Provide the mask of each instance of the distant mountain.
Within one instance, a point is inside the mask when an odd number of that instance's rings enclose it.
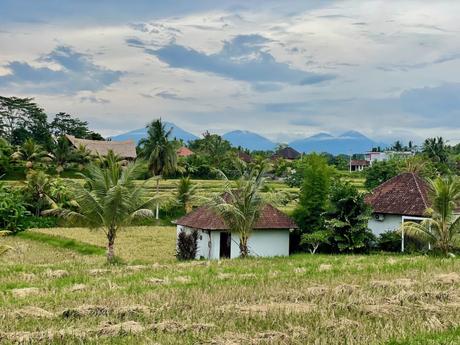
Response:
[[[386,144],[377,142],[356,131],[348,131],[339,136],[336,137],[326,133],[322,133],[303,139],[293,141],[289,145],[300,152],[310,153],[311,152],[319,152],[317,153],[326,152],[334,155],[343,154],[347,154],[354,153],[352,154],[363,153],[369,151],[374,147],[380,146],[386,148]]]
[[[229,141],[232,145],[236,147],[240,146],[246,149],[253,150],[272,150],[275,148],[276,144],[264,137],[260,135],[253,132],[247,131],[236,130],[227,133],[222,136],[224,139]]]
[[[137,143],[143,138],[147,136],[147,128],[142,128],[140,129],[132,130],[132,131],[112,137],[111,139],[115,141],[119,141],[132,140]],[[198,137],[191,133],[184,130],[172,123],[168,122],[164,122],[167,129],[173,128],[172,134],[172,138],[181,139],[186,143],[193,140],[197,139]]]

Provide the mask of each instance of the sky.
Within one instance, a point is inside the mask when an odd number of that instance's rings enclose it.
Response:
[[[197,135],[207,130],[221,134],[237,129],[254,131],[278,142],[286,142],[323,132],[338,134],[355,129],[378,141],[391,142],[398,139],[420,141],[429,136],[442,136],[451,142],[460,142],[460,7],[460,1],[399,0],[331,1],[254,0],[250,1],[180,0],[160,1],[138,0],[78,0],[0,0],[0,96],[34,97],[51,117],[62,110],[89,122],[91,128],[107,136],[143,127],[150,121],[159,117]]]

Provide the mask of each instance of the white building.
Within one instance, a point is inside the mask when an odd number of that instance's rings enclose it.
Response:
[[[426,211],[430,206],[428,198],[428,184],[420,177],[413,173],[403,173],[385,182],[381,185],[374,189],[373,193],[366,197],[366,202],[373,208],[373,214],[372,218],[369,222],[369,227],[376,236],[388,231],[400,230],[402,224],[406,221],[420,221],[426,218]]]
[[[368,161],[371,166],[374,162],[383,161],[385,161],[394,158],[407,158],[411,157],[415,155],[415,153],[410,151],[402,151],[404,152],[396,151],[386,151],[382,152],[367,152],[365,155],[365,160]]]
[[[210,207],[203,206],[198,208],[176,221],[177,229],[177,236],[181,231],[190,232],[197,229],[198,233],[198,249],[196,258],[212,259],[231,258],[239,257],[240,253],[239,244],[239,234],[230,232],[222,219]],[[248,241],[249,255],[259,257],[289,256],[289,233],[298,227],[288,216],[267,203],[264,207]]]

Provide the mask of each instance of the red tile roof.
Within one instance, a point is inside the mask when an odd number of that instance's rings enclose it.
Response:
[[[198,208],[176,221],[176,224],[196,229],[211,230],[228,230],[228,228],[221,217],[214,212],[209,206],[203,206]],[[294,221],[282,212],[269,204],[266,204],[263,208],[258,220],[255,225],[254,229],[294,229],[298,228]]]
[[[192,151],[186,147],[181,147],[176,151],[178,156],[181,157],[187,157],[194,154],[193,151]]]
[[[366,201],[373,209],[375,213],[390,214],[413,216],[424,216],[427,208],[431,207],[428,198],[429,186],[425,180],[413,173],[404,173],[385,182],[374,190],[371,194],[366,197]]]
[[[351,165],[354,166],[368,166],[371,164],[366,160],[351,160]]]

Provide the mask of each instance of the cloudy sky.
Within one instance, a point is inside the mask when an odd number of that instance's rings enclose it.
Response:
[[[209,130],[220,133],[235,129],[251,130],[283,142],[324,131],[335,134],[349,130],[357,130],[377,140],[414,139],[441,135],[453,142],[460,142],[460,1],[398,0],[328,1],[254,0],[250,1],[210,0],[130,1],[0,0],[0,94],[33,97],[51,116],[60,111],[68,112],[88,121],[92,127],[107,136],[142,127],[153,118],[160,117],[196,134]]]

